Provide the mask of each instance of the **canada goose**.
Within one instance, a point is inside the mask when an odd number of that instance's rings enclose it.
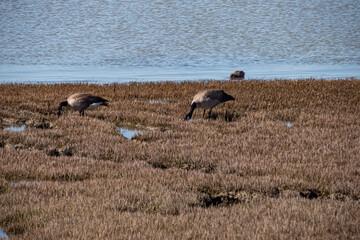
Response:
[[[211,112],[214,107],[221,103],[232,100],[236,99],[222,90],[202,90],[195,95],[191,104],[191,107],[189,112],[185,117],[184,119],[187,120],[191,119],[193,112],[196,108],[202,108],[204,109],[203,113],[203,117],[204,119],[206,109],[210,109],[209,113],[209,117],[211,116]]]
[[[67,106],[69,105],[73,110],[79,111],[80,115],[80,116],[84,116],[84,110],[89,110],[101,105],[106,106],[108,106],[107,103],[109,101],[101,97],[92,95],[93,94],[81,93],[75,93],[67,98],[67,101],[61,102],[58,108],[58,115],[59,117],[62,113],[62,107]]]

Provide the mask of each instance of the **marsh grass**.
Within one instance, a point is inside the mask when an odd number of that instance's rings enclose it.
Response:
[[[285,81],[221,81],[112,84],[108,85],[72,84],[36,85],[0,84],[0,128],[15,125],[26,125],[25,131],[16,132],[0,129],[0,226],[11,237],[18,239],[178,239],[255,239],[287,239],[291,238],[314,239],[357,239],[360,235],[360,117],[360,81],[355,79],[333,81],[311,80]],[[184,121],[183,117],[188,112],[192,98],[198,91],[205,88],[220,88],[234,96],[237,100],[216,106],[210,119],[199,119],[203,111],[195,110],[196,120]],[[75,111],[67,110],[61,118],[56,117],[56,106],[74,92],[88,92],[110,100],[109,107],[101,107],[85,112],[85,117],[79,117]],[[141,133],[129,140],[119,133],[118,126],[141,126]]]

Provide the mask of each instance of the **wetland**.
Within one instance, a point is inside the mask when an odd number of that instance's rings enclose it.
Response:
[[[234,239],[294,239],[357,239],[360,234],[360,117],[360,81],[356,79],[320,80],[278,80],[171,82],[115,84],[0,84],[0,223],[0,236],[19,239]],[[192,97],[199,91],[206,88],[222,89],[237,99],[215,107],[210,118],[201,119],[202,111],[197,109],[193,121],[182,120],[190,107]],[[75,92],[87,92],[109,99],[109,106],[86,111],[83,118],[77,112],[67,109],[61,117],[57,117],[56,110],[59,103]],[[121,129],[137,131],[133,136],[124,136]],[[21,128],[7,129],[12,126]]]

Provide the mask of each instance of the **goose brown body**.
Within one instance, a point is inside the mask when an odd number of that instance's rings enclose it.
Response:
[[[226,93],[222,90],[216,89],[206,89],[208,90],[203,90],[197,93],[194,97],[192,101],[191,106],[189,113],[185,116],[185,120],[187,120],[191,119],[193,112],[196,108],[200,108],[204,109],[203,116],[204,118],[205,112],[208,108],[209,110],[209,117],[210,117],[212,109],[221,103],[232,100],[236,99],[232,96]]]
[[[84,111],[87,110],[92,109],[96,107],[101,105],[106,106],[108,106],[107,103],[109,101],[101,97],[86,93],[75,93],[67,98],[67,101],[61,102],[58,109],[58,115],[60,116],[62,112],[62,107],[65,106],[69,106],[73,109],[77,111],[79,111],[80,115],[84,115]]]

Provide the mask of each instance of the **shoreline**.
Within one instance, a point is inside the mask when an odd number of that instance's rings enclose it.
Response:
[[[350,78],[360,78],[360,65],[354,64],[311,64],[307,65],[301,64],[239,64],[239,66],[227,67],[190,67],[133,67],[122,67],[110,66],[106,67],[92,66],[36,66],[26,65],[22,66],[10,65],[4,65],[0,66],[0,83],[25,83],[30,84],[39,82],[56,83],[86,82],[100,84],[138,82],[153,82],[172,81],[176,82],[183,81],[200,81],[206,79],[225,81],[229,80],[230,74],[236,70],[240,70],[245,71],[245,80],[259,79],[271,81],[273,79],[324,79],[328,80]]]

